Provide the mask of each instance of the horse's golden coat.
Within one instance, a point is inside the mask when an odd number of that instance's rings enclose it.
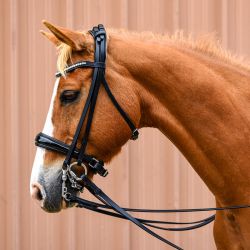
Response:
[[[215,196],[218,206],[245,204],[250,204],[250,74],[248,66],[232,57],[212,43],[206,41],[195,43],[180,39],[150,39],[126,32],[122,33],[110,31],[108,40],[106,77],[116,98],[138,127],[155,127],[162,131],[182,152]],[[67,143],[71,141],[87,95],[91,79],[92,69],[78,69],[74,72],[61,78],[54,105],[53,115],[54,137]],[[130,137],[130,130],[113,105],[101,87],[98,99],[86,153],[95,155],[99,159],[109,161],[117,153]],[[250,209],[217,212],[214,230],[216,244],[218,249],[250,249]],[[82,34],[57,27],[44,22],[54,35],[45,35],[57,45],[61,42],[65,43],[71,47],[72,55],[66,54],[66,60],[74,62],[82,60],[93,60],[93,39],[86,33]],[[81,96],[76,103],[64,106],[60,102],[60,93],[67,89],[76,89],[81,91]],[[48,151],[45,158],[48,163],[54,160],[59,156]],[[59,70],[63,70],[65,66],[65,56],[60,55]]]

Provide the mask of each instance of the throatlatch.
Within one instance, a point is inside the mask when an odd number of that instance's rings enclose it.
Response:
[[[95,47],[94,62],[86,61],[81,61],[69,66],[65,69],[65,73],[68,74],[78,68],[93,68],[93,72],[91,84],[87,99],[85,104],[78,124],[71,145],[67,145],[61,141],[40,132],[36,137],[35,145],[62,154],[66,155],[62,168],[62,197],[69,202],[77,203],[79,207],[88,209],[100,213],[128,220],[135,224],[151,235],[176,249],[183,249],[178,246],[150,230],[149,227],[163,230],[174,231],[182,231],[195,229],[206,225],[210,223],[215,219],[215,214],[202,220],[191,222],[175,222],[151,220],[133,217],[129,212],[154,213],[192,212],[208,211],[232,209],[245,208],[249,208],[249,205],[238,206],[234,206],[219,208],[191,209],[161,210],[121,208],[113,201],[99,188],[88,178],[87,173],[88,169],[101,176],[106,177],[108,172],[104,167],[103,161],[85,153],[91,128],[92,120],[101,83],[112,102],[131,130],[131,139],[134,140],[138,138],[139,133],[137,129],[126,112],[121,107],[112,93],[105,78],[106,42],[106,33],[103,25],[100,24],[88,32],[93,36],[95,43]],[[85,186],[97,199],[99,199],[103,204],[82,199],[69,193],[66,184],[67,180],[75,190],[82,191]],[[80,148],[76,147],[81,130],[82,132],[84,120],[86,125]],[[85,173],[81,176],[77,176],[73,169],[75,165],[81,166]],[[185,225],[179,228],[173,228],[158,226],[158,224]],[[62,77],[61,73],[57,72],[55,77]]]

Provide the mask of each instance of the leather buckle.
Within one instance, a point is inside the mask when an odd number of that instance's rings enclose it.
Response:
[[[89,163],[88,164],[92,169],[100,175],[104,177],[106,177],[108,174],[107,168],[106,170],[103,166],[103,162],[98,160],[93,157]]]
[[[131,139],[134,140],[138,139],[139,135],[139,133],[138,129],[134,129],[136,130],[133,130],[132,134]]]

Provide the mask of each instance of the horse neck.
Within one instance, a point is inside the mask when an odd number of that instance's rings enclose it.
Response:
[[[181,151],[217,198],[223,203],[229,203],[238,199],[241,203],[243,198],[238,196],[244,188],[249,190],[250,173],[248,169],[250,164],[250,115],[249,111],[250,105],[250,91],[249,72],[219,59],[191,49],[160,43],[151,43],[111,37],[109,47],[109,55],[112,66],[119,74],[125,74],[134,84],[133,86],[139,94],[141,106],[141,127],[156,127],[166,135]]]

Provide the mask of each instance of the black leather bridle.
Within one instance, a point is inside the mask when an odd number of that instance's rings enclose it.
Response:
[[[88,209],[100,213],[128,220],[132,222],[153,236],[176,249],[183,249],[157,234],[149,228],[153,228],[171,231],[182,231],[195,229],[206,225],[210,223],[215,219],[215,214],[202,220],[190,222],[178,222],[151,220],[133,217],[129,212],[154,213],[192,212],[211,211],[244,208],[249,208],[249,205],[223,207],[219,208],[187,209],[162,210],[122,208],[113,201],[87,177],[87,170],[89,169],[95,173],[105,177],[108,173],[104,166],[103,161],[99,160],[92,156],[85,153],[90,131],[98,93],[101,85],[102,84],[112,102],[130,128],[132,133],[131,138],[134,140],[138,138],[139,133],[136,127],[126,112],[121,107],[113,95],[105,78],[106,41],[106,33],[103,25],[100,24],[88,32],[93,36],[95,43],[95,47],[94,62],[86,61],[81,61],[70,66],[65,69],[65,73],[69,73],[78,68],[93,68],[93,73],[92,80],[88,96],[74,136],[70,146],[54,138],[40,132],[36,137],[35,142],[37,146],[66,155],[62,168],[62,197],[69,202],[77,203],[79,207]],[[103,203],[97,203],[83,199],[69,193],[65,183],[69,181],[72,187],[80,191],[85,187],[98,199]],[[79,150],[76,146],[85,120],[86,126]],[[77,176],[73,169],[74,165],[82,166],[84,170],[84,174]],[[176,225],[184,225],[179,228],[166,227],[160,226],[165,224]],[[62,77],[61,73],[57,72],[56,77]],[[77,161],[72,161],[74,159]]]

